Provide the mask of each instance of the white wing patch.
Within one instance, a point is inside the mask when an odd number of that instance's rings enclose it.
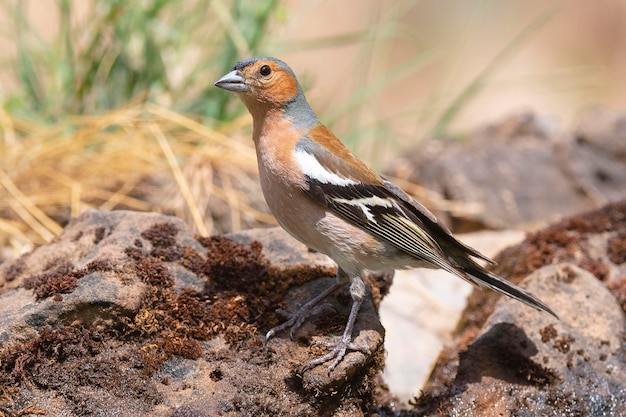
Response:
[[[370,222],[377,223],[375,217],[372,213],[370,207],[379,206],[387,208],[394,207],[400,209],[395,201],[387,198],[383,198],[376,196],[371,197],[367,197],[350,199],[338,198],[333,198],[333,202],[334,201],[341,204],[345,204],[359,207],[363,213]]]
[[[355,185],[360,183],[353,180],[341,177],[338,175],[329,171],[318,161],[316,157],[305,150],[296,148],[294,152],[294,157],[298,162],[303,173],[307,176],[323,184],[329,184],[341,186]]]

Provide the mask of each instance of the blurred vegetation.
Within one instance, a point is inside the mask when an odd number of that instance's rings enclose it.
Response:
[[[0,73],[12,83],[0,92],[0,248],[11,247],[17,253],[58,236],[68,219],[88,207],[111,210],[121,208],[162,212],[183,217],[202,235],[272,224],[257,183],[255,155],[249,139],[250,119],[237,99],[212,84],[240,58],[260,55],[358,45],[352,80],[357,87],[346,100],[323,109],[320,117],[332,127],[343,123],[342,137],[349,147],[374,164],[382,160],[380,148],[398,146],[392,118],[374,118],[377,103],[389,86],[402,82],[442,57],[436,46],[417,43],[415,29],[401,20],[419,1],[390,2],[373,13],[373,24],[363,29],[305,40],[269,39],[270,28],[285,21],[286,10],[279,0],[192,0],[181,2],[166,0],[95,0],[88,2],[57,0],[49,19],[59,26],[52,37],[44,35],[29,16],[29,7],[37,7],[37,1],[0,0],[0,9],[7,21],[1,35],[14,48],[4,51],[0,61]],[[432,135],[443,136],[457,113],[478,94],[501,63],[516,52],[521,44],[550,18],[549,13],[538,17],[485,66],[485,70],[435,112],[424,107],[399,116],[431,121]],[[401,184],[427,204],[450,210],[458,209],[437,195],[410,184]],[[412,43],[415,52],[399,63],[388,60],[398,39]],[[309,84],[306,72],[299,77],[306,90]]]
[[[5,109],[12,113],[54,121],[71,114],[98,114],[117,107],[139,96],[149,101],[167,105],[174,110],[193,113],[217,120],[230,121],[240,114],[241,108],[227,105],[227,94],[213,87],[213,79],[207,75],[226,73],[240,56],[257,55],[271,18],[278,10],[278,0],[191,1],[179,2],[164,0],[125,1],[121,0],[94,0],[80,20],[75,22],[77,15],[73,9],[78,4],[69,0],[58,0],[59,31],[56,39],[44,39],[24,14],[28,2],[3,2],[3,11],[12,18],[13,27],[5,28],[5,37],[12,33],[17,49],[16,57],[4,63],[2,70],[14,72],[19,85],[18,91],[5,98]]]
[[[0,70],[14,85],[5,89],[0,114],[0,261],[57,237],[66,221],[86,208],[146,210],[182,216],[202,235],[274,223],[266,211],[257,182],[254,150],[242,132],[250,120],[236,100],[229,101],[229,94],[213,86],[216,77],[230,70],[237,58],[258,54],[271,19],[282,11],[277,0],[186,1],[146,0],[135,2],[116,0],[96,0],[88,4],[67,0],[59,0],[51,11],[50,22],[58,17],[58,29],[53,37],[45,37],[29,18],[29,6],[37,7],[36,2],[6,1],[0,4],[10,23],[2,33],[16,53],[4,50]]]

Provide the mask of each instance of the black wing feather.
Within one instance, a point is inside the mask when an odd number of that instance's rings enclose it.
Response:
[[[475,257],[493,263],[490,259],[474,249],[457,240],[447,228],[428,210],[389,181],[384,180],[382,185],[367,184],[354,180],[339,185],[321,181],[306,176],[307,186],[303,191],[314,200],[366,231],[416,258],[452,273],[474,284],[485,286],[518,300],[536,309],[545,311],[557,317],[555,313],[545,304],[528,292],[490,272],[475,262],[471,257]],[[313,142],[311,151],[323,161],[325,153],[332,160],[336,161],[336,157],[320,145]]]

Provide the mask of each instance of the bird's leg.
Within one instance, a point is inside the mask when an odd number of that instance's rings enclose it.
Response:
[[[369,347],[366,345],[361,345],[352,343],[352,333],[357,316],[365,294],[365,285],[360,277],[357,276],[352,278],[350,290],[353,300],[350,314],[343,334],[338,342],[316,342],[317,345],[323,345],[332,348],[330,352],[308,363],[304,369],[311,369],[328,361],[334,359],[328,370],[329,375],[340,362],[348,350],[359,351],[369,354]]]
[[[288,317],[288,320],[282,324],[271,329],[267,333],[265,337],[266,341],[285,329],[290,328],[290,337],[293,341],[294,332],[305,322],[306,318],[315,313],[319,303],[346,284],[348,276],[340,267],[337,272],[337,281],[321,293],[310,300],[299,308],[296,312],[292,313],[286,312],[282,310],[277,310],[282,314]]]

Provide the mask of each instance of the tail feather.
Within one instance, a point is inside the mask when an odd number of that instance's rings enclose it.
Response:
[[[466,258],[464,264],[459,266],[461,270],[475,279],[478,284],[489,288],[522,302],[527,305],[538,310],[546,312],[558,319],[558,317],[554,311],[550,309],[547,305],[530,293],[496,275],[470,260]]]

